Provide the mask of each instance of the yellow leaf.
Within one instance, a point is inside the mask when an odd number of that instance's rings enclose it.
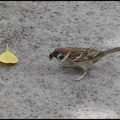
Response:
[[[0,23],[1,24],[5,22],[5,21],[1,22]]]
[[[13,64],[18,62],[18,58],[12,53],[9,51],[8,50],[8,42],[7,45],[7,51],[0,55],[0,61],[4,63],[13,63]]]

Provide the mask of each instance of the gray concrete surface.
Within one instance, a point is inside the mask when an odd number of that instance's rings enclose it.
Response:
[[[0,21],[6,20],[5,24],[0,24],[0,54],[6,51],[6,45],[9,41],[9,51],[16,55],[19,59],[19,62],[15,65],[8,65],[0,63],[0,118],[45,118],[58,118],[62,119],[67,118],[71,119],[74,118],[120,118],[120,52],[114,53],[107,56],[90,68],[85,78],[78,82],[73,81],[73,78],[78,77],[84,72],[80,69],[76,68],[62,68],[60,63],[54,58],[51,62],[48,58],[49,52],[51,52],[58,47],[88,47],[100,50],[104,50],[120,46],[120,2],[118,1],[54,1],[0,1]]]

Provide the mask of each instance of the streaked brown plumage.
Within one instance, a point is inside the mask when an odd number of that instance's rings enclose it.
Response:
[[[86,48],[74,47],[76,48],[57,48],[49,55],[50,61],[52,58],[53,57],[57,58],[57,59],[65,64],[63,67],[70,67],[68,66],[77,67],[75,66],[81,67],[85,70],[84,71],[83,75],[79,78],[77,78],[73,79],[78,81],[82,79],[87,72],[89,67],[93,64],[100,60],[100,59],[108,54],[115,52],[116,52],[120,51],[120,47],[118,47],[104,51],[99,51],[94,49]]]

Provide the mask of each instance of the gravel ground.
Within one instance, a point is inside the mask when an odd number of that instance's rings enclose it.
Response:
[[[14,65],[8,65],[0,63],[1,68],[0,71],[0,118],[29,118],[33,119],[42,118],[57,118],[61,119],[68,118],[70,119],[75,118],[120,118],[120,52],[109,54],[100,61],[91,66],[86,76],[81,81],[77,82],[73,81],[74,77],[78,77],[84,72],[78,68],[62,68],[60,63],[54,58],[51,62],[48,57],[49,53],[58,47],[86,47],[103,50],[120,46],[120,1],[0,1],[0,21],[6,20],[6,22],[0,25],[0,54],[5,53],[7,41],[9,44],[9,51],[16,55],[20,61]]]

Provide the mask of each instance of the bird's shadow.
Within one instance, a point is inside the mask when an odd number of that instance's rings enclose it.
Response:
[[[77,67],[71,67],[67,68],[61,67],[59,68],[62,70],[62,74],[76,75],[82,75],[84,72],[83,68]]]
[[[5,67],[10,67],[15,65],[17,64],[7,63],[1,63],[0,61],[0,66]]]

